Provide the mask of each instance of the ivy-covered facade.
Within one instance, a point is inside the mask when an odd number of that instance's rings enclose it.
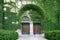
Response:
[[[0,5],[0,27],[1,29],[6,29],[6,30],[16,30],[21,28],[21,21],[20,19],[22,15],[25,15],[25,11],[29,10],[30,11],[29,14],[31,16],[31,19],[35,23],[38,22],[41,23],[41,30],[42,32],[45,32],[45,31],[56,30],[60,29],[59,24],[60,24],[60,12],[59,12],[60,7],[59,7],[59,1],[58,0],[39,0],[38,1],[36,0],[34,1],[34,0],[30,0],[30,2],[29,3],[26,1],[26,4],[23,4],[23,1],[20,0],[20,2],[18,3],[18,1],[12,1],[12,0],[10,0],[10,2],[6,2],[6,3],[4,2],[4,4],[2,4],[2,1]],[[16,5],[20,3],[21,5],[19,5],[19,6],[21,6],[21,7],[18,7],[18,5]],[[4,8],[3,9],[1,5],[4,5]],[[4,11],[2,12],[2,10],[4,9]],[[6,6],[6,4],[9,6]],[[12,11],[14,9],[15,11]],[[4,15],[3,15],[3,12],[4,12]],[[39,7],[37,8],[37,7]],[[40,12],[40,11],[42,11]],[[40,10],[41,9],[41,10]],[[4,19],[4,20],[3,20]]]

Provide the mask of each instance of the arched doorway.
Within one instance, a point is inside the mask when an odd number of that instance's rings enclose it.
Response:
[[[42,33],[40,32],[40,23],[31,23],[30,20],[26,20],[26,19],[29,19],[29,17],[26,16],[26,17],[24,21],[22,21],[22,27],[24,25],[26,26],[26,25],[30,27],[24,27],[27,28],[26,31],[22,31],[23,34],[31,34],[32,33],[32,34],[39,34],[39,33]],[[41,19],[40,20],[44,18],[43,12],[42,9],[38,6],[33,4],[28,4],[24,6],[19,10],[19,14],[18,17],[21,17],[21,16],[24,12],[28,10],[33,10],[39,13],[38,13],[41,16]],[[30,30],[28,32],[26,32],[27,30]],[[23,28],[22,29],[23,30]],[[23,19],[23,18],[22,18]],[[31,25],[32,25],[32,26]],[[25,29],[24,30],[25,30]]]
[[[40,34],[40,23],[33,23],[31,22],[29,17],[25,16],[23,17],[22,18],[22,34]]]
[[[30,34],[30,26],[29,21],[29,17],[25,16],[22,18],[22,34]]]

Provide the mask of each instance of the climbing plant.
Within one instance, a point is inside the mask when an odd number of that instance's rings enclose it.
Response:
[[[24,5],[19,11],[19,13],[18,17],[20,17],[25,11],[29,10],[33,10],[37,12],[39,12],[37,13],[43,17],[43,15],[44,15],[42,10],[39,6],[32,4],[26,4],[28,5]]]
[[[59,28],[60,24],[60,1],[59,0],[31,0],[31,4],[22,5],[21,9],[19,11],[17,16],[17,13],[11,12],[11,10],[14,6],[16,9],[15,5],[16,6],[15,4],[17,3],[11,2],[13,1],[5,3],[5,4],[3,5],[8,4],[13,7],[6,7],[6,6],[4,7],[8,10],[4,11],[5,14],[4,15],[7,16],[8,17],[6,21],[5,19],[5,27],[4,25],[5,29],[10,29],[10,30],[14,28],[15,30],[15,26],[17,30],[17,26],[19,28],[20,27],[20,23],[16,24],[12,24],[12,22],[15,23],[13,22],[17,23],[15,22],[21,18],[20,17],[24,14],[25,11],[30,10],[32,9],[33,10],[29,12],[31,13],[29,13],[32,19],[32,21],[40,22],[40,17],[42,19],[41,24],[42,22],[41,27],[42,31],[46,32],[44,31],[54,30],[58,30],[59,29],[60,31],[60,26]],[[2,5],[1,7],[2,3],[0,0],[0,29],[1,27],[2,29],[2,16],[3,14],[1,13],[2,11]],[[22,4],[22,0],[21,0],[21,4]],[[32,4],[34,2],[33,1],[36,3]],[[36,14],[36,15],[35,16],[35,14]],[[14,18],[14,19],[13,20],[13,18]],[[36,19],[36,20],[35,21],[35,19]],[[18,21],[18,22],[19,22],[20,21]]]
[[[29,12],[31,13],[29,13],[31,17],[31,20],[34,22],[40,23],[42,24],[44,23],[41,23],[44,19],[45,15],[44,16],[44,12],[39,6],[32,4],[26,4],[28,5],[24,5],[19,11],[19,13],[18,17],[20,18],[23,14],[24,12],[28,10],[33,10]]]

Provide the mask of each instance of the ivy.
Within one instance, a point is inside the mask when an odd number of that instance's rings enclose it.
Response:
[[[43,13],[42,9],[38,6],[33,4],[26,4],[28,5],[24,5],[19,11],[19,15],[17,16],[21,16],[25,11],[29,10],[33,10],[39,13],[39,16],[40,14],[43,18]]]

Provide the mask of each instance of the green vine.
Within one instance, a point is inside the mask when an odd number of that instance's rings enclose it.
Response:
[[[19,11],[19,13],[18,17],[20,17],[25,11],[29,10],[33,10],[37,12],[38,12],[39,15],[41,15],[41,17],[44,17],[42,9],[38,6],[33,4],[28,4],[24,5]]]

